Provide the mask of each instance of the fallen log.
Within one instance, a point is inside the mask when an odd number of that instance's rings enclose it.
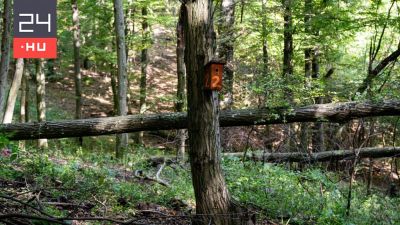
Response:
[[[256,161],[267,162],[305,162],[310,163],[331,161],[340,160],[347,160],[354,159],[357,153],[359,158],[377,158],[396,157],[400,157],[400,147],[385,147],[383,148],[365,148],[350,150],[341,150],[329,151],[314,153],[303,153],[299,152],[285,153],[271,153],[259,151],[255,152],[250,152],[246,153],[246,158]],[[244,153],[223,153],[223,156],[228,157],[238,157],[242,158],[244,155]]]
[[[11,140],[23,140],[47,138],[47,139],[72,137],[95,136],[142,131],[183,129],[187,127],[187,113],[165,113],[163,114],[133,115],[118,117],[98,118],[62,121],[48,121],[40,123],[27,123],[5,124],[0,124],[0,134],[4,135]],[[290,123],[297,122],[333,122],[342,123],[356,118],[400,115],[400,101],[394,101],[393,100],[375,103],[369,102],[354,102],[323,104],[319,104],[302,107],[296,109],[282,108],[248,109],[244,110],[222,111],[220,115],[220,126],[224,127]]]

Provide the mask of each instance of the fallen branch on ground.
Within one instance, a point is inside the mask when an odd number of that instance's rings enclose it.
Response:
[[[345,160],[354,159],[356,151],[360,151],[359,152],[358,158],[377,158],[396,157],[400,157],[400,147],[386,147],[382,148],[364,148],[353,150],[341,150],[329,151],[314,153],[303,153],[299,152],[287,153],[274,153],[258,151],[256,152],[249,152],[246,154],[246,158],[256,161],[271,162],[311,162],[309,163],[317,162],[321,162],[335,160]],[[224,153],[223,155],[226,157],[243,157],[244,153],[238,152],[240,153]]]

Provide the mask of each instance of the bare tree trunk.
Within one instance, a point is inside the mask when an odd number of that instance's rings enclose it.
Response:
[[[123,2],[122,0],[114,0],[115,29],[117,40],[117,47],[118,69],[118,96],[119,104],[118,115],[122,116],[127,115],[127,70],[126,51],[125,32],[124,34],[125,27],[124,23]],[[124,152],[128,145],[128,134],[120,134],[116,136],[116,158],[123,158]]]
[[[77,0],[71,0],[72,11],[73,35],[74,60],[74,72],[75,94],[75,119],[81,119],[82,117],[82,89],[81,78],[80,55],[80,31],[79,12]],[[78,142],[81,146],[83,144],[83,140],[80,136],[80,138],[78,138]]]
[[[11,31],[11,10],[12,5],[11,0],[4,0],[3,23],[3,27],[1,47],[0,73],[0,122],[3,122],[4,114],[4,110],[6,105],[7,95],[7,91],[8,75],[10,59],[10,53]]]
[[[268,44],[268,40],[267,19],[267,0],[262,0],[262,43],[263,59],[262,57],[263,65],[263,76],[267,77],[267,79],[261,79],[265,81],[265,80],[270,79],[269,68],[269,61]],[[273,145],[271,139],[271,126],[267,125],[265,126],[265,130],[264,132],[267,140],[264,144],[267,149],[272,149]],[[263,94],[263,95],[260,99],[259,106],[261,107],[265,107],[268,99],[269,91],[269,90],[264,89],[267,87],[264,85],[261,86],[264,87]]]
[[[293,64],[292,60],[293,56],[293,31],[292,10],[292,0],[281,0],[283,1],[284,13],[284,44],[283,71],[283,76],[286,80],[287,83],[289,79],[290,79],[293,74]],[[291,90],[286,90],[288,98],[292,101],[292,95]]]
[[[72,9],[73,15],[72,14],[73,30],[73,35],[74,57],[74,61],[75,93],[76,103],[75,118],[77,119],[81,119],[82,117],[82,89],[81,78],[80,57],[80,31],[79,12],[77,0],[71,0]]]
[[[184,33],[185,35],[185,61],[187,73],[188,115],[188,126],[190,151],[189,152],[193,184],[196,201],[196,213],[200,215],[194,223],[204,225],[210,224],[223,225],[245,224],[230,217],[223,217],[219,215],[232,213],[236,213],[236,207],[232,202],[230,195],[226,186],[220,163],[221,157],[219,120],[219,108],[218,91],[204,91],[204,65],[212,58],[213,54],[212,48],[213,44],[212,0],[196,0],[186,2]]]
[[[320,122],[316,122],[318,123],[314,123],[313,134],[312,139],[313,151],[316,152],[325,151],[324,124]],[[313,50],[312,67],[312,78],[315,79],[319,79],[320,75],[319,60],[319,51],[317,47]],[[321,96],[314,99],[317,104],[323,104],[323,97]]]
[[[177,46],[176,50],[177,58],[177,72],[178,80],[177,89],[177,93],[176,112],[183,112],[185,107],[185,92],[186,84],[185,86],[186,78],[186,69],[184,59],[185,46],[184,37],[184,21],[183,21],[185,6],[182,4],[180,8],[179,18],[178,20],[176,32],[177,36]],[[186,143],[185,145],[186,139],[186,131],[182,129],[178,131],[179,144],[178,145],[177,157],[180,161],[184,159],[185,151]]]
[[[304,51],[304,61],[305,83],[305,88],[307,89],[311,89],[312,64],[312,48],[307,47]],[[304,9],[304,17],[305,31],[306,35],[311,36],[312,34],[311,20],[312,10],[312,0],[305,0],[304,3],[305,4]],[[300,126],[301,131],[300,136],[300,149],[303,151],[308,151],[309,141],[308,143],[309,137],[309,128],[307,123],[301,123],[301,128]],[[306,42],[306,45],[310,45],[310,43]]]
[[[24,59],[20,58],[18,58],[16,64],[16,69],[12,83],[8,96],[7,105],[6,110],[4,116],[3,123],[11,123],[13,117],[15,105],[18,93],[19,88],[20,90],[21,82],[24,70]]]
[[[286,87],[289,86],[290,80],[293,74],[293,33],[292,7],[292,0],[282,0],[283,4],[284,14],[284,33],[283,66],[283,74],[284,82],[286,83]],[[286,139],[285,144],[287,149],[292,149],[294,143],[293,139],[294,131],[294,127],[291,123],[284,128],[284,134]],[[284,90],[287,100],[291,105],[293,102],[293,94],[291,89],[285,88]]]
[[[135,56],[132,50],[131,53],[130,50],[132,47],[132,41],[135,34],[135,25],[134,20],[135,10],[134,1],[132,0],[128,0],[128,6],[126,10],[125,21],[125,25],[126,47],[127,69],[127,101],[128,113],[132,113],[133,111],[131,104],[132,100],[132,92],[130,88],[131,86],[131,72],[134,62]],[[130,54],[133,54],[130,58]]]
[[[147,68],[149,59],[148,58],[148,50],[147,46],[149,43],[149,27],[147,19],[147,6],[142,7],[142,15],[143,19],[142,24],[142,43],[144,47],[143,48],[141,54],[141,69],[140,90],[140,106],[139,104],[140,109],[139,113],[141,114],[145,113],[147,106],[146,107],[147,87]],[[138,142],[139,144],[143,144],[143,132],[139,132],[138,137]]]
[[[267,36],[268,38],[267,23],[267,15],[266,17],[267,11],[266,7],[267,1],[268,0],[262,0],[262,41],[263,59],[263,72],[264,76],[270,75],[269,74],[269,58],[268,47],[268,43]]]
[[[30,100],[29,102],[30,91],[29,84],[30,78],[29,63],[31,62],[27,59],[25,62],[25,67],[24,71],[23,82],[21,98],[21,123],[22,121],[26,122],[30,122],[29,109]],[[24,120],[23,121],[22,116],[24,116]]]
[[[235,5],[233,0],[222,0],[221,4],[222,8],[222,14],[221,33],[223,37],[223,41],[220,48],[220,56],[226,60],[226,64],[224,70],[224,93],[223,107],[227,109],[231,109],[234,101],[233,96],[234,71],[233,68],[234,46],[234,36],[235,10]]]
[[[37,106],[37,118],[38,122],[42,122],[46,121],[46,113],[45,92],[45,80],[44,65],[44,61],[43,59],[40,59],[36,60],[36,84],[37,90],[36,88]],[[39,148],[47,148],[48,146],[47,139],[40,139],[39,138],[38,143]]]
[[[114,116],[116,116],[118,115],[119,107],[118,88],[117,81],[117,76],[116,71],[113,64],[110,64],[110,67],[111,85],[113,96],[113,112]]]
[[[128,0],[127,2],[128,6],[126,10],[125,21],[125,27],[126,45],[126,53],[128,68],[130,64],[129,61],[129,53],[131,46],[132,40],[133,39],[128,37],[135,35],[134,34],[134,17],[135,7],[133,3],[133,0]]]
[[[24,123],[28,122],[28,109],[28,100],[29,90],[28,86],[29,86],[28,82],[28,78],[29,74],[27,65],[28,61],[25,62],[22,80],[21,85],[21,89],[20,108],[20,117],[19,119],[20,123]],[[26,141],[23,140],[19,142],[19,145],[20,149],[25,149],[25,147]]]

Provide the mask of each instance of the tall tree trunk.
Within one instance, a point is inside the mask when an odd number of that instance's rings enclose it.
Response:
[[[305,0],[304,12],[304,16],[305,32],[308,39],[306,41],[306,47],[304,50],[304,60],[305,82],[306,88],[311,88],[312,67],[312,50],[311,43],[309,43],[310,36],[312,36],[312,27],[311,23],[313,7],[312,2],[312,0]]]
[[[263,74],[264,76],[268,76],[269,74],[269,58],[268,47],[268,43],[267,16],[267,0],[262,0],[262,41],[263,61]]]
[[[147,106],[146,107],[147,87],[147,78],[148,56],[148,47],[147,47],[149,43],[149,27],[147,17],[147,6],[143,6],[142,11],[142,15],[143,19],[142,24],[142,42],[143,48],[141,52],[141,68],[140,89],[140,106],[139,104],[140,109],[139,113],[141,114],[145,113]],[[139,144],[143,144],[143,132],[139,132],[138,141]]]
[[[267,77],[267,79],[262,79],[264,82],[269,79],[270,79],[269,68],[269,60],[268,45],[267,14],[267,0],[262,0],[262,34],[261,32],[262,38],[262,49],[263,55],[262,59],[263,63],[262,71],[264,77]],[[266,140],[265,144],[264,144],[267,149],[272,149],[273,145],[272,146],[272,141],[270,141],[271,131],[271,126],[267,125],[265,127],[265,132]],[[260,99],[259,106],[264,107],[268,98],[269,91],[266,89],[266,85],[262,85],[263,88],[264,86],[263,95]]]
[[[311,88],[312,65],[312,48],[309,46],[312,44],[307,41],[306,42],[306,47],[304,50],[304,66],[305,82],[305,86],[306,90],[312,89]],[[312,0],[305,0],[304,3],[304,19],[306,38],[311,36],[312,34],[311,29],[312,29],[311,25],[312,5]],[[309,141],[309,128],[307,123],[301,123],[301,128],[300,126],[301,131],[300,138],[300,149],[303,151],[308,151]]]
[[[21,89],[20,108],[20,116],[19,121],[20,123],[24,123],[29,122],[28,114],[29,114],[28,110],[29,105],[28,107],[29,84],[28,81],[29,71],[27,66],[28,62],[28,61],[25,62],[22,80],[21,85]],[[19,142],[19,145],[20,149],[25,149],[25,147],[26,141],[23,140]]]
[[[325,150],[324,129],[324,124],[320,122],[316,122],[318,123],[314,123],[314,126],[312,139],[313,151],[316,152],[324,151]],[[319,51],[317,46],[313,51],[312,66],[312,78],[315,79],[319,79],[320,75],[319,58]],[[315,102],[318,104],[323,104],[323,97],[321,96],[315,98]]]
[[[131,75],[130,70],[131,72],[134,62],[135,56],[132,50],[131,53],[130,50],[132,47],[132,43],[134,35],[135,30],[135,26],[134,20],[135,10],[134,1],[132,0],[128,0],[128,6],[126,10],[125,21],[125,25],[126,47],[127,69],[127,88],[128,86],[127,95],[127,101],[128,113],[132,113],[133,111],[131,104],[132,98],[132,92],[130,88],[131,86]],[[130,58],[130,54],[133,54]]]
[[[30,91],[29,86],[30,76],[29,65],[30,61],[27,59],[26,58],[24,68],[25,66],[24,73],[24,74],[22,82],[21,101],[20,105],[21,109],[20,111],[21,115],[20,121],[23,122],[30,122],[29,109],[29,102]],[[23,116],[24,118],[24,119],[22,118]]]
[[[75,114],[75,118],[77,119],[81,119],[82,117],[82,90],[81,77],[80,56],[80,31],[79,12],[77,0],[71,0],[72,10],[73,16],[72,14],[73,30],[73,36],[74,58],[74,65],[75,97],[76,101]]]
[[[226,60],[226,64],[224,70],[224,78],[225,82],[224,89],[224,93],[223,107],[227,109],[231,109],[234,101],[233,96],[234,71],[233,69],[234,46],[234,33],[235,11],[235,5],[233,0],[222,0],[221,4],[222,8],[222,16],[221,33],[223,37],[223,41],[220,48],[220,56]]]
[[[293,64],[292,60],[293,56],[293,32],[292,9],[292,0],[282,0],[283,4],[284,14],[284,44],[283,55],[284,53],[283,60],[283,77],[287,87],[289,86],[290,80],[292,76],[293,72]],[[294,142],[292,137],[294,133],[294,127],[290,124],[285,127],[284,134],[286,139],[285,144],[287,149],[292,149]],[[284,93],[288,101],[291,105],[293,102],[293,94],[291,88],[285,88]]]
[[[111,81],[111,85],[113,96],[113,112],[114,116],[116,116],[118,115],[119,107],[118,88],[117,79],[117,71],[115,68],[114,64],[110,64],[110,71]]]
[[[134,34],[134,15],[135,7],[133,3],[133,0],[128,0],[127,2],[128,6],[126,10],[125,21],[125,27],[126,45],[126,55],[128,67],[129,67],[129,53],[131,46],[132,40],[133,39],[128,37],[135,35]]]
[[[125,27],[124,23],[123,0],[114,0],[115,29],[117,42],[117,47],[118,69],[118,94],[119,104],[118,115],[122,116],[127,115],[127,70],[126,51],[125,32],[124,34]],[[124,152],[128,145],[128,134],[120,134],[116,136],[116,158],[123,158]]]
[[[189,144],[190,148],[189,152],[193,184],[196,201],[196,213],[200,215],[194,223],[204,225],[211,224],[222,225],[243,224],[231,217],[224,217],[219,215],[233,213],[236,211],[227,188],[225,182],[221,167],[221,153],[220,140],[219,117],[219,107],[218,92],[204,90],[204,75],[205,71],[204,67],[214,55],[212,49],[213,43],[212,0],[195,0],[186,2],[184,33],[185,35],[185,61],[187,72],[188,117]]]
[[[0,122],[2,122],[4,115],[4,111],[6,103],[7,97],[7,87],[8,75],[10,59],[10,53],[11,31],[11,9],[12,5],[11,0],[4,0],[3,23],[3,27],[1,47],[0,73]]]
[[[46,121],[46,113],[45,92],[45,80],[44,65],[44,61],[43,59],[40,59],[36,60],[36,84],[37,90],[36,88],[37,106],[37,118],[38,122],[42,122]],[[48,146],[47,139],[40,139],[39,138],[38,143],[39,148],[47,148]]]
[[[13,117],[15,105],[18,93],[19,88],[20,90],[21,82],[24,70],[24,59],[20,58],[18,58],[16,64],[16,69],[12,83],[8,96],[7,104],[4,116],[3,123],[11,123]]]
[[[284,55],[283,60],[283,75],[286,80],[287,83],[289,79],[290,79],[293,73],[293,64],[292,60],[293,56],[293,31],[292,10],[292,0],[281,0],[283,1],[284,13],[284,47],[283,51]],[[289,94],[288,97],[292,98],[292,94],[290,90],[286,90],[287,94]]]
[[[184,59],[185,46],[184,37],[184,23],[183,18],[184,20],[184,14],[185,6],[182,4],[180,8],[179,18],[178,20],[176,32],[177,38],[177,46],[176,50],[177,60],[177,75],[178,79],[177,88],[177,93],[176,112],[183,112],[185,107],[185,95],[186,69]],[[186,134],[185,130],[181,129],[178,132],[179,143],[177,157],[180,161],[184,159],[185,150]]]
[[[77,0],[71,0],[72,13],[73,33],[73,37],[74,59],[74,72],[75,94],[75,119],[81,119],[82,117],[82,86],[81,82],[80,51],[80,33],[79,12]],[[83,140],[82,138],[78,138],[78,142],[81,146],[83,144]]]

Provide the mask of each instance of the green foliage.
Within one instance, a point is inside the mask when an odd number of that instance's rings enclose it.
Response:
[[[351,216],[346,218],[347,184],[343,183],[336,174],[324,172],[317,168],[311,168],[303,172],[292,171],[280,166],[269,164],[263,164],[247,162],[245,164],[239,163],[237,158],[224,160],[224,167],[227,175],[227,179],[231,192],[239,201],[257,206],[265,211],[266,215],[270,218],[283,218],[287,221],[303,224],[315,223],[318,224],[395,224],[400,222],[400,216],[397,212],[396,206],[400,203],[400,198],[390,198],[386,196],[378,191],[369,196],[365,195],[365,184],[361,182],[356,182],[353,193]]]
[[[292,11],[293,17],[293,24],[294,54],[293,59],[294,73],[286,80],[282,78],[283,35],[283,10],[281,1],[265,1],[266,13],[262,11],[261,1],[247,1],[241,14],[242,5],[236,4],[236,14],[235,32],[233,37],[225,37],[222,33],[218,38],[218,42],[224,42],[231,38],[235,44],[235,82],[239,86],[236,104],[237,108],[250,107],[251,102],[246,99],[262,97],[264,102],[261,106],[280,106],[290,103],[283,91],[289,89],[293,94],[294,105],[305,105],[313,103],[316,97],[323,97],[337,101],[346,101],[354,97],[358,100],[363,100],[367,99],[365,94],[357,96],[355,92],[367,75],[368,53],[371,42],[375,40],[375,45],[379,38],[382,29],[386,27],[382,40],[382,44],[373,66],[397,48],[399,33],[398,6],[394,6],[389,18],[388,11],[392,1],[333,1],[313,0],[310,25],[312,29],[311,33],[306,32],[304,20],[305,14],[304,1],[293,1]],[[397,62],[389,76],[389,69],[383,71],[373,83],[373,93],[390,98],[398,97],[398,83],[396,78],[398,73],[399,67]],[[318,48],[320,71],[318,79],[305,79],[304,62],[304,52],[305,48]],[[268,73],[264,72],[262,43],[263,39],[267,40],[268,62]],[[322,78],[330,68],[334,68],[336,72],[328,79]],[[266,30],[263,31],[263,17],[266,17]],[[260,102],[252,103],[252,107],[259,106]],[[310,88],[305,85],[306,81],[310,82]]]
[[[134,154],[129,153],[122,164],[112,159],[111,155],[106,152],[99,154],[85,147],[77,152],[76,156],[72,155],[73,142],[61,142],[51,148],[59,147],[61,151],[57,151],[45,153],[41,150],[30,148],[19,153],[19,157],[14,160],[12,164],[0,158],[0,180],[25,180],[36,185],[35,187],[49,190],[50,195],[56,198],[65,198],[71,201],[92,202],[98,205],[91,210],[94,215],[103,213],[102,207],[95,202],[105,202],[112,215],[126,216],[135,214],[135,206],[139,203],[150,202],[170,207],[171,199],[181,199],[193,207],[194,197],[189,168],[185,166],[167,166],[163,171],[160,177],[169,183],[171,187],[166,187],[154,182],[144,182],[133,178],[134,171],[141,170],[146,176],[154,176],[157,170],[149,165],[147,159],[155,155],[171,157],[157,149],[145,148],[139,146],[134,148]],[[248,204],[261,210],[262,216],[270,219],[299,224],[396,224],[400,222],[400,216],[397,211],[400,202],[400,198],[390,198],[377,189],[372,189],[372,195],[365,195],[365,183],[358,181],[354,182],[351,213],[351,217],[346,217],[346,207],[348,186],[347,182],[341,181],[340,174],[323,171],[313,166],[302,172],[290,170],[282,166],[249,162],[243,163],[237,158],[224,158],[223,165],[229,189],[235,199],[244,204]],[[65,215],[65,211],[52,207],[45,207],[46,212],[56,215]],[[127,204],[121,204],[121,198]]]

